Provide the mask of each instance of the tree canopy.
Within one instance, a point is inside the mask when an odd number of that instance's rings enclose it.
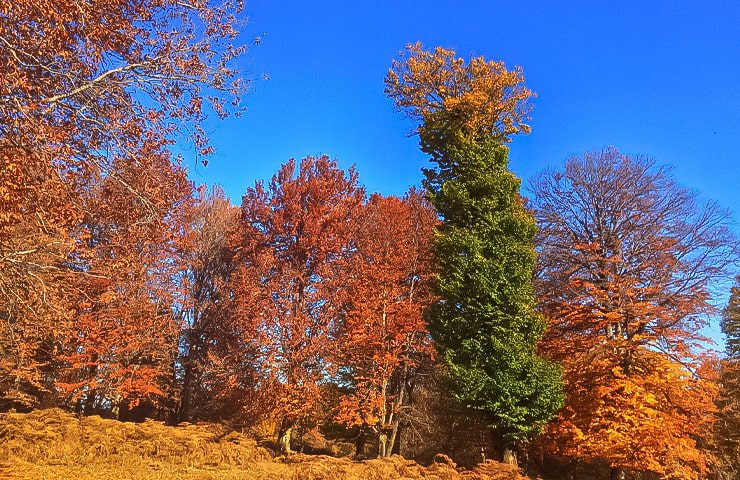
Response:
[[[520,180],[508,170],[508,149],[504,143],[508,135],[529,129],[523,122],[531,92],[525,87],[520,70],[510,72],[500,63],[474,58],[467,63],[445,48],[426,53],[418,43],[409,47],[407,57],[395,63],[386,78],[387,92],[399,107],[420,118],[419,133],[422,150],[430,156],[433,167],[425,170],[424,185],[430,200],[442,218],[434,243],[434,253],[439,271],[435,290],[440,299],[430,309],[430,329],[448,372],[454,395],[462,404],[487,414],[492,427],[500,433],[507,448],[516,440],[523,440],[539,432],[561,405],[560,374],[557,366],[537,354],[536,346],[544,331],[545,323],[537,311],[532,279],[535,262],[534,238],[536,231],[534,218],[526,209],[519,194]]]

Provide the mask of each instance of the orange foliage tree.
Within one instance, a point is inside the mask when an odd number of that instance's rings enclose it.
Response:
[[[321,402],[321,386],[328,383],[335,372],[331,361],[337,332],[347,299],[347,284],[344,279],[355,248],[352,239],[364,198],[364,190],[359,187],[354,169],[345,172],[326,156],[317,158],[307,157],[298,164],[293,160],[285,163],[266,188],[261,182],[249,189],[243,198],[241,215],[231,245],[235,252],[235,268],[231,278],[231,289],[234,295],[233,318],[246,346],[253,346],[253,365],[258,373],[259,404],[280,421],[280,442],[284,451],[290,451],[291,433],[294,427],[310,422]]]
[[[433,268],[430,248],[433,230],[438,220],[435,212],[420,192],[412,189],[405,198],[371,196],[364,208],[355,238],[357,252],[352,263],[352,269],[347,277],[351,302],[337,342],[337,362],[341,367],[342,378],[349,384],[350,393],[341,397],[336,418],[341,423],[370,430],[379,438],[378,456],[389,456],[393,452],[403,411],[408,405],[416,370],[420,364],[428,364],[433,354],[433,348],[423,315],[424,309],[431,301],[430,282]]]
[[[565,408],[546,436],[554,453],[589,460],[604,460],[611,465],[613,478],[622,478],[626,470],[646,470],[666,478],[703,479],[710,461],[699,447],[711,424],[716,392],[713,369],[702,347],[704,340],[699,331],[714,311],[709,290],[711,282],[722,278],[737,257],[736,243],[726,227],[730,215],[712,202],[700,206],[694,194],[676,185],[668,173],[643,157],[628,157],[610,148],[568,160],[563,171],[543,173],[532,185],[536,214],[541,230],[539,239],[540,267],[538,286],[542,306],[551,324],[541,347],[564,364],[567,396]]]
[[[89,412],[109,407],[123,414],[142,400],[170,409],[172,405],[160,403],[173,396],[173,366],[178,353],[179,325],[175,317],[175,306],[179,295],[174,281],[179,268],[179,234],[184,206],[191,201],[191,187],[183,169],[171,163],[168,156],[151,154],[128,165],[116,166],[117,175],[129,186],[147,198],[151,208],[132,202],[121,182],[108,178],[101,182],[85,209],[86,213],[75,235],[82,244],[72,268],[82,273],[76,279],[75,287],[79,293],[74,303],[76,307],[68,338],[62,345],[60,358],[64,363],[58,385],[67,398],[73,401],[84,400],[84,411]]]
[[[228,284],[233,265],[233,253],[228,244],[230,231],[234,228],[239,211],[238,207],[232,205],[220,187],[214,187],[208,194],[203,186],[194,201],[190,203],[186,214],[181,251],[182,257],[182,268],[180,276],[177,280],[182,292],[178,307],[181,325],[179,372],[181,382],[176,411],[177,421],[214,420],[238,414],[241,406],[248,398],[253,385],[250,369],[230,364],[228,359],[233,358],[232,353],[241,349],[238,336],[231,326],[228,314],[230,295]]]
[[[131,311],[116,313],[130,325],[134,317],[152,325],[137,330],[158,329],[166,307],[147,290],[145,278],[160,263],[153,245],[162,238],[174,204],[180,201],[165,189],[187,192],[181,169],[167,149],[188,126],[198,156],[211,153],[201,125],[210,111],[222,117],[235,109],[244,87],[231,64],[246,48],[236,44],[239,3],[109,0],[41,2],[22,0],[0,4],[0,69],[4,73],[0,91],[0,298],[0,395],[3,405],[32,406],[52,400],[54,383],[60,378],[58,353],[72,353],[92,309],[128,308],[122,298],[130,293],[141,301],[132,302]],[[114,273],[134,278],[129,293],[110,276]],[[67,384],[81,382],[83,362],[74,360],[75,379],[65,378]],[[132,309],[148,304],[140,313]]]
[[[524,83],[524,76],[521,67],[507,69],[504,62],[487,60],[483,57],[472,57],[469,61],[457,56],[454,50],[437,47],[432,51],[425,50],[421,43],[410,44],[400,58],[394,61],[386,76],[386,94],[395,101],[395,106],[416,119],[423,120],[427,138],[433,131],[442,136],[453,134],[458,129],[474,136],[490,132],[503,141],[508,142],[513,134],[530,133],[529,118],[532,106],[531,100],[535,95]]]
[[[649,349],[611,342],[608,346],[594,347],[587,353],[565,360],[568,400],[559,417],[554,421],[544,436],[552,453],[589,461],[606,460],[613,469],[612,476],[619,478],[625,470],[655,472],[663,478],[698,479],[703,478],[711,464],[703,449],[706,432],[711,431],[717,390],[715,371],[702,365],[695,371],[690,371],[680,363]],[[626,352],[631,348],[629,368],[622,367]]]
[[[62,266],[74,248],[74,241],[68,232],[79,219],[73,204],[68,202],[66,185],[49,163],[32,161],[22,148],[0,147],[0,410],[12,407],[23,408],[37,405],[52,392],[54,379],[52,368],[56,345],[68,327],[72,309],[67,297],[72,275]],[[0,132],[0,143],[6,137]]]

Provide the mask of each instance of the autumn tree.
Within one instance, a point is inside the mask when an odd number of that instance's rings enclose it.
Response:
[[[49,164],[28,162],[20,150],[0,149],[0,409],[6,410],[12,407],[22,409],[49,403],[43,399],[52,395],[55,378],[53,364],[56,346],[69,326],[72,310],[67,294],[71,275],[63,266],[68,256],[74,249],[74,241],[68,233],[78,219],[73,204],[68,203],[66,186]],[[0,143],[5,135],[0,134]]]
[[[740,456],[740,278],[737,278],[736,285],[732,288],[729,301],[724,311],[722,321],[722,330],[725,336],[726,356],[723,360],[721,370],[721,389],[718,403],[719,411],[716,433],[717,452],[719,460],[720,479],[725,480],[735,480],[740,478],[740,466],[737,461]]]
[[[248,377],[242,381],[228,382],[239,378],[240,367],[232,369],[231,375],[225,370],[230,353],[239,348],[237,335],[230,326],[228,310],[230,299],[228,283],[232,268],[233,253],[228,244],[230,230],[234,228],[239,209],[230,203],[222,188],[214,187],[209,193],[202,186],[195,201],[190,203],[185,220],[185,229],[181,245],[183,269],[177,281],[182,291],[178,310],[181,317],[181,329],[179,365],[182,384],[177,407],[177,421],[192,421],[196,419],[214,419],[228,416],[228,410],[236,410],[241,403],[234,397],[239,396],[246,400],[245,390],[253,387]]]
[[[294,159],[283,165],[267,186],[259,182],[244,194],[238,226],[231,244],[235,252],[236,267],[230,280],[234,298],[233,320],[242,333],[246,344],[255,346],[254,368],[259,372],[258,385],[261,406],[280,422],[280,445],[286,453],[290,451],[291,434],[294,428],[311,421],[321,401],[321,386],[327,383],[335,373],[331,358],[335,348],[337,331],[343,319],[348,292],[345,277],[355,247],[352,239],[364,199],[364,190],[359,187],[356,172],[340,170],[335,161],[325,157],[306,157],[298,164]]]
[[[623,478],[627,469],[649,471],[666,478],[699,479],[706,473],[708,460],[696,443],[711,425],[716,387],[704,357],[700,330],[714,311],[710,286],[727,275],[727,269],[736,259],[737,243],[728,230],[729,214],[712,202],[700,203],[696,194],[677,185],[667,169],[644,157],[626,156],[612,147],[568,159],[563,169],[544,173],[532,182],[533,205],[540,228],[538,286],[542,307],[551,323],[542,348],[564,364],[567,396],[566,406],[547,434],[555,453],[587,460],[606,460],[612,467],[612,478]]]
[[[79,409],[89,413],[109,409],[125,418],[135,406],[172,410],[170,399],[176,394],[172,369],[178,354],[179,325],[175,316],[175,307],[180,298],[174,281],[179,269],[180,232],[184,211],[191,198],[191,186],[183,168],[171,162],[169,155],[153,153],[128,165],[115,165],[119,176],[126,184],[150,200],[150,209],[131,199],[120,181],[107,177],[86,197],[85,214],[74,236],[84,243],[68,266],[78,274],[73,285],[78,293],[74,300],[75,310],[68,337],[60,346],[60,375],[57,385],[67,400],[78,403]]]
[[[431,341],[423,315],[425,307],[431,302],[430,284],[433,268],[430,250],[433,230],[437,220],[436,213],[418,190],[411,190],[405,198],[372,196],[364,207],[354,236],[355,254],[346,281],[349,285],[350,305],[338,335],[336,360],[350,391],[341,397],[336,419],[346,425],[370,430],[378,440],[378,456],[390,456],[397,443],[401,419],[408,408],[417,369],[431,360],[432,352]]]
[[[108,299],[110,272],[102,262],[107,243],[95,240],[101,230],[121,238],[128,228],[145,230],[141,223],[150,223],[155,230],[168,215],[169,199],[159,202],[154,184],[165,172],[174,172],[174,178],[162,186],[181,181],[181,172],[167,149],[175,140],[189,138],[199,157],[211,152],[201,126],[210,111],[222,117],[234,109],[243,87],[232,62],[245,51],[238,43],[238,3],[109,0],[42,2],[20,0],[0,5],[0,69],[3,73],[0,98],[0,314],[3,341],[0,346],[1,396],[12,403],[31,407],[53,393],[57,356],[80,329],[71,325],[102,291]],[[109,214],[114,209],[136,210],[129,215],[119,211],[123,222],[134,222],[121,228]],[[139,256],[144,248],[132,245],[128,253]],[[115,254],[122,263],[122,251]]]
[[[561,405],[559,368],[536,354],[536,344],[543,334],[545,322],[537,312],[532,280],[535,263],[534,238],[536,231],[534,219],[524,206],[519,194],[520,181],[508,168],[508,140],[512,134],[528,131],[531,91],[525,87],[521,69],[507,70],[502,62],[487,61],[479,56],[468,61],[455,57],[455,51],[439,48],[429,53],[418,44],[409,47],[405,57],[395,62],[386,79],[386,91],[399,107],[421,122],[418,130],[422,151],[429,155],[434,167],[425,171],[427,195],[443,219],[432,249],[440,272],[435,289],[441,299],[430,309],[430,329],[448,374],[453,394],[464,405],[484,413],[503,442],[505,462],[516,462],[513,443],[527,438],[540,430]]]

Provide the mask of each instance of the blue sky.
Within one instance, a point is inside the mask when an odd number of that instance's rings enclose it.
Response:
[[[338,159],[343,167],[355,164],[368,191],[399,195],[420,180],[420,169],[426,162],[417,147],[417,138],[407,136],[413,125],[396,112],[383,92],[383,79],[391,61],[405,44],[419,40],[429,47],[439,45],[454,48],[461,55],[477,54],[523,67],[528,86],[537,92],[531,135],[516,138],[511,147],[512,171],[526,179],[546,168],[560,165],[567,156],[613,144],[624,152],[652,156],[658,163],[674,165],[677,180],[732,209],[740,220],[740,169],[737,165],[740,148],[740,1],[669,1],[507,2],[491,1],[311,1],[247,0],[248,36],[263,35],[263,40],[242,63],[254,78],[267,73],[269,80],[257,80],[245,101],[248,110],[243,117],[212,124],[210,132],[217,153],[206,168],[189,163],[191,178],[199,183],[220,183],[236,204],[255,179],[269,178],[287,158],[325,153]]]

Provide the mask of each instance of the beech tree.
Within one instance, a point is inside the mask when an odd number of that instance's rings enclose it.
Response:
[[[170,213],[168,196],[161,202],[153,185],[165,171],[175,175],[164,186],[181,181],[181,171],[167,149],[174,141],[189,139],[200,159],[211,151],[201,125],[210,111],[222,117],[235,110],[244,86],[231,62],[246,51],[237,38],[239,3],[108,0],[41,2],[21,0],[0,5],[0,70],[4,71],[0,95],[0,318],[3,339],[0,343],[1,394],[4,404],[32,407],[53,396],[53,385],[59,377],[57,355],[76,340],[82,317],[99,290],[105,292],[112,272],[93,259],[103,259],[107,241],[97,243],[95,228],[124,241],[122,233],[129,229],[157,228]],[[113,206],[132,212],[124,221],[137,219],[121,228],[109,214]],[[142,247],[132,245],[130,255],[144,255]],[[115,256],[123,264],[120,251]],[[134,185],[132,178],[143,180]]]
[[[67,233],[78,219],[73,205],[67,202],[66,187],[50,165],[42,162],[29,162],[19,149],[0,148],[0,409],[34,407],[40,405],[45,396],[51,395],[55,379],[52,365],[56,346],[68,328],[73,309],[67,294],[71,274],[61,266],[74,248],[74,241]],[[0,143],[6,137],[0,133]]]
[[[254,387],[249,369],[237,364],[226,370],[231,353],[239,348],[238,334],[231,327],[228,314],[231,297],[228,284],[233,265],[233,253],[229,246],[229,232],[235,228],[239,209],[231,204],[221,187],[213,187],[209,193],[202,186],[194,202],[190,203],[184,219],[185,226],[181,243],[182,269],[176,280],[182,291],[178,307],[181,331],[180,338],[179,374],[182,383],[178,401],[176,416],[179,422],[200,419],[214,419],[226,417],[238,413],[239,406],[249,399],[247,391]],[[246,377],[240,377],[240,373],[247,373]]]
[[[737,257],[737,242],[728,230],[729,213],[712,202],[700,203],[696,194],[677,185],[666,168],[658,167],[648,158],[623,155],[612,147],[568,159],[563,169],[544,173],[532,182],[533,203],[540,228],[538,286],[542,307],[551,323],[542,348],[564,364],[567,396],[565,408],[548,433],[557,453],[589,460],[606,459],[612,467],[612,478],[623,478],[626,470],[646,470],[668,478],[703,479],[709,462],[697,444],[703,433],[710,430],[716,389],[702,345],[706,340],[699,331],[716,310],[712,303],[711,284],[724,278]]]
[[[74,401],[83,400],[86,414],[104,408],[118,411],[123,417],[144,399],[149,405],[171,410],[170,400],[175,395],[172,368],[178,353],[179,326],[174,314],[178,294],[174,280],[179,266],[180,231],[184,206],[191,200],[191,185],[181,167],[173,164],[165,152],[113,167],[121,180],[151,200],[151,210],[133,202],[122,183],[112,178],[105,178],[86,199],[85,214],[74,236],[85,245],[77,251],[68,268],[79,273],[73,286],[79,294],[73,303],[76,307],[70,328],[60,349],[61,374],[57,384],[66,398]]]
[[[501,438],[505,461],[515,464],[514,443],[540,431],[561,404],[559,368],[536,354],[536,345],[544,331],[545,322],[537,312],[532,280],[535,263],[534,238],[536,231],[534,219],[524,206],[519,194],[520,181],[508,168],[508,139],[511,134],[530,130],[525,122],[528,117],[532,93],[524,86],[521,69],[507,70],[503,64],[478,57],[467,62],[455,56],[455,51],[439,48],[429,53],[417,44],[408,48],[407,56],[395,62],[386,79],[386,91],[399,107],[421,121],[418,131],[423,152],[429,155],[434,167],[425,171],[425,186],[430,200],[442,217],[432,249],[439,269],[436,291],[440,298],[430,309],[430,329],[449,377],[454,396],[464,405],[484,413]]]
[[[433,269],[430,247],[434,227],[437,222],[436,213],[419,191],[411,190],[405,198],[372,196],[364,207],[354,239],[356,251],[347,278],[350,300],[345,319],[338,336],[336,360],[343,373],[342,378],[349,383],[350,393],[341,396],[336,418],[340,423],[371,430],[378,440],[378,456],[391,456],[397,441],[401,419],[408,407],[418,365],[430,363],[433,348],[423,315],[425,307],[431,302],[430,282]]]
[[[347,285],[344,279],[354,250],[353,237],[364,199],[364,190],[359,186],[355,170],[342,171],[335,162],[325,157],[306,157],[298,165],[294,159],[284,164],[266,187],[259,181],[243,198],[239,223],[231,245],[235,252],[235,269],[230,280],[234,299],[233,317],[247,344],[255,347],[254,365],[258,373],[259,405],[279,421],[279,441],[284,452],[290,452],[291,433],[295,427],[311,421],[321,401],[321,386],[329,381],[335,373],[332,357],[336,344],[336,335],[344,315],[347,299]]]

